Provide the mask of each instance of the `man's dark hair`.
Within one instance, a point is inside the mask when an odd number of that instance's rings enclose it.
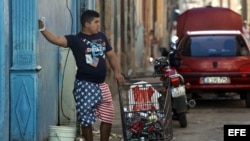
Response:
[[[87,21],[89,24],[94,18],[99,17],[100,17],[99,13],[93,10],[87,10],[83,12],[81,16],[81,23],[83,27]]]

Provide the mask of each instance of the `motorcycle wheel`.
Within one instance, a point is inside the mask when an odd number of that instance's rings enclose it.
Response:
[[[178,118],[180,126],[180,127],[184,128],[187,127],[187,122],[186,113],[180,113],[178,114]]]

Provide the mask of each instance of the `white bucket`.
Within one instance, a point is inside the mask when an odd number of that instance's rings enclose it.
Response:
[[[64,126],[50,126],[50,130],[49,141],[74,141],[74,140],[76,136],[76,127]]]

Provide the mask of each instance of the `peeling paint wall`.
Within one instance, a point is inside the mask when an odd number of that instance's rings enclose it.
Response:
[[[39,74],[40,88],[41,93],[39,106],[40,104],[39,137],[40,140],[48,139],[50,130],[48,129],[52,125],[75,125],[76,121],[75,104],[72,93],[74,80],[75,76],[76,68],[75,62],[71,51],[67,48],[60,48],[50,43],[43,37],[41,33],[38,33],[38,37],[39,43],[38,47],[39,49],[38,53],[39,63],[43,68]],[[46,17],[46,28],[58,35],[76,34],[79,30],[80,7],[79,3],[82,1],[67,0],[59,1],[44,0],[38,2],[38,17]]]

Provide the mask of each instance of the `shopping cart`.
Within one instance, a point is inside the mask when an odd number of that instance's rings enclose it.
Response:
[[[130,79],[125,84],[119,85],[119,98],[121,115],[123,134],[124,141],[169,141],[173,138],[172,121],[172,117],[171,98],[170,94],[166,93],[162,94],[160,90],[164,87],[165,84],[152,82],[138,80],[137,77],[137,81]]]

